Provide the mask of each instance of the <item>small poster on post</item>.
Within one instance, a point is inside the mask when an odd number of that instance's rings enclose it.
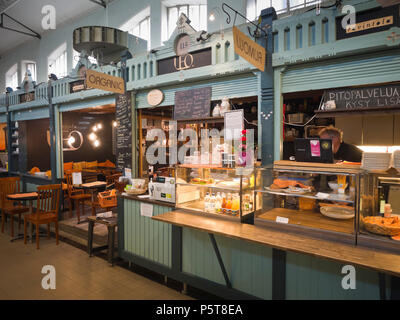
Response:
[[[72,184],[75,185],[81,185],[82,183],[82,173],[80,172],[73,172],[72,175]]]

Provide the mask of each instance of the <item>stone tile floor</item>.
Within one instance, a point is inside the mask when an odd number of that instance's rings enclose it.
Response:
[[[34,243],[24,244],[22,239],[11,243],[7,229],[4,234],[0,232],[0,299],[68,299],[79,300],[96,299],[125,300],[129,299],[136,300],[186,300],[192,298],[174,289],[117,265],[111,267],[104,259],[95,256],[90,258],[86,252],[63,241],[57,246],[54,237],[48,239],[40,237],[40,249],[37,250]],[[55,267],[56,273],[56,290],[44,290],[41,285],[42,280],[45,275],[40,272],[45,265],[51,265]]]

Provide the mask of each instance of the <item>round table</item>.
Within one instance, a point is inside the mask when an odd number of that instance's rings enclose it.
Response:
[[[37,192],[24,192],[22,193],[12,194],[6,195],[7,200],[18,201],[29,201],[29,210],[28,214],[32,214],[33,212],[33,208],[32,201],[37,200],[38,196]],[[24,238],[24,234],[18,234],[17,236],[11,239],[11,242]],[[33,225],[31,225],[30,240],[32,243],[32,238],[34,235],[32,234],[33,230]],[[48,235],[44,234],[40,233],[40,236],[46,236]]]

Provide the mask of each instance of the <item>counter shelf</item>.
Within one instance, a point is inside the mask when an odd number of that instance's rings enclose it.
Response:
[[[223,168],[219,166],[207,165],[194,165],[184,164],[176,166],[176,207],[183,210],[202,214],[206,216],[219,216],[247,223],[253,223],[254,215],[254,168]],[[206,202],[207,192],[211,197],[214,193],[215,199]],[[225,203],[222,199],[225,193]],[[220,193],[221,199],[217,194]]]
[[[385,171],[369,171],[366,175],[367,179],[365,190],[362,194],[361,199],[363,209],[360,216],[358,235],[358,243],[361,245],[383,250],[395,251],[396,253],[400,253],[400,241],[392,238],[392,235],[388,234],[378,234],[366,229],[364,222],[364,218],[370,216],[383,217],[383,212],[381,212],[380,203],[382,199],[385,203],[390,203],[393,211],[391,216],[400,219],[400,186],[400,173],[393,170]],[[400,223],[396,223],[395,227],[400,227]]]
[[[273,166],[266,168],[255,168],[255,190],[254,194],[255,212],[255,223],[278,229],[302,233],[335,240],[356,244],[356,240],[360,206],[359,193],[363,170],[359,166],[351,165],[340,165],[316,163],[306,163],[287,161],[276,161]],[[334,180],[338,176],[345,176],[347,185],[345,194],[339,194],[329,180]],[[277,188],[275,182],[283,187],[279,189],[270,189],[270,187]],[[291,183],[294,191],[290,192],[289,187]],[[322,210],[323,206],[332,208]]]

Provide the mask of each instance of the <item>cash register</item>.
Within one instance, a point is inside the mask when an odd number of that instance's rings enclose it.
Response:
[[[155,200],[168,202],[175,203],[175,178],[171,177],[157,177],[153,180],[151,177],[150,183],[149,181],[148,187],[150,198],[151,199]]]

